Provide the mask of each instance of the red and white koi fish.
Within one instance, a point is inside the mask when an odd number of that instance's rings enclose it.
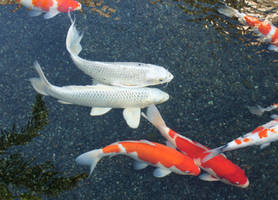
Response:
[[[42,14],[43,13],[47,13],[45,14],[44,14],[44,18],[47,19],[51,18],[62,12],[69,12],[77,10],[81,10],[82,7],[80,3],[74,0],[16,0],[17,3],[22,5],[30,9],[31,9],[30,14],[32,16],[38,16]]]
[[[249,106],[248,108],[251,113],[259,116],[263,115],[264,112],[268,112],[274,110],[278,108],[278,103],[274,103],[276,104],[273,104],[269,106],[264,108],[258,105],[256,106]]]
[[[90,175],[91,175],[98,161],[104,157],[108,156],[121,155],[125,155],[135,159],[134,168],[138,170],[143,169],[149,165],[157,167],[153,173],[155,177],[164,177],[172,172],[183,175],[193,175],[197,176],[200,172],[200,169],[190,157],[184,155],[176,150],[161,144],[152,142],[145,140],[141,140],[137,141],[123,141],[114,143],[107,146],[103,148],[90,151],[81,155],[76,158],[77,163],[90,166]]]
[[[165,137],[170,144],[179,150],[184,154],[190,157],[196,161],[197,165],[205,171],[208,172],[199,176],[200,180],[211,181],[221,181],[225,183],[233,185],[244,188],[248,186],[249,184],[248,178],[246,177],[245,172],[241,168],[234,164],[223,155],[219,155],[208,161],[204,163],[203,158],[209,154],[205,152],[210,149],[206,147],[197,142],[191,140],[179,134],[167,127],[157,108],[153,104],[147,108],[146,114],[142,113],[143,116],[159,130],[163,137]]]
[[[255,32],[259,34],[260,38],[261,41],[270,43],[270,45],[267,49],[272,50],[278,52],[278,28],[273,25],[272,23],[267,21],[268,20],[263,21],[255,17],[247,15],[243,13],[241,13],[237,10],[233,8],[226,6],[226,7],[218,9],[218,12],[226,16],[231,17],[237,17],[241,23],[245,24],[253,28]]]
[[[251,132],[248,133],[241,137],[239,137],[232,141],[228,143],[227,144],[211,150],[206,151],[210,154],[204,158],[204,161],[207,161],[211,159],[215,156],[219,154],[224,152],[238,149],[254,145],[260,145],[261,150],[262,149],[268,146],[273,142],[277,140],[278,140],[278,118],[277,118],[265,124],[258,127]],[[278,117],[274,115],[273,117]]]

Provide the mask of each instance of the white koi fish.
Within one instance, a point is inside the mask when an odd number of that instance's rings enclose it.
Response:
[[[21,5],[23,5],[28,8],[31,9],[30,14],[32,16],[37,16],[43,14],[41,13],[45,13],[44,16],[45,19],[48,19],[53,17],[62,12],[66,13],[69,12],[76,10],[81,10],[82,6],[81,5],[78,1],[72,0],[16,0],[17,3]]]
[[[173,78],[172,74],[164,68],[160,66],[149,64],[133,62],[110,62],[90,61],[79,57],[79,53],[81,52],[82,48],[80,44],[83,35],[80,35],[75,26],[75,21],[71,19],[72,23],[68,31],[66,41],[66,47],[71,56],[72,60],[79,69],[94,79],[94,81],[106,84],[115,86],[128,87],[143,87],[153,85],[161,84],[170,82]]]
[[[33,87],[37,92],[43,95],[48,95],[53,97],[57,99],[60,103],[81,105],[84,106],[93,107],[90,114],[93,116],[103,115],[109,111],[113,108],[124,108],[123,115],[128,125],[132,128],[137,128],[139,125],[141,113],[141,108],[144,108],[151,104],[157,104],[165,102],[169,99],[169,95],[161,90],[154,88],[124,88],[120,87],[103,85],[99,84],[98,85],[78,86],[74,85],[61,87],[55,86],[49,83],[46,78],[39,64],[35,62],[34,66],[40,77],[41,78],[31,78],[30,80]]]
[[[239,137],[232,141],[228,143],[227,144],[211,150],[206,151],[210,154],[203,159],[203,163],[209,160],[219,154],[224,152],[238,149],[254,145],[260,145],[261,150],[262,149],[268,146],[273,142],[277,140],[278,140],[278,120],[277,116],[272,116],[277,118],[263,125],[258,127],[251,132],[248,133],[241,137]]]
[[[104,157],[108,156],[121,155],[125,155],[135,159],[134,168],[137,170],[143,169],[150,165],[157,167],[154,171],[153,175],[156,177],[164,177],[172,172],[183,175],[193,175],[197,176],[200,172],[200,169],[194,162],[190,157],[184,155],[176,150],[161,144],[152,142],[145,140],[140,140],[138,141],[122,141],[111,144],[101,149],[92,150],[77,157],[76,162],[80,164],[90,166],[90,175],[91,175],[98,161]]]

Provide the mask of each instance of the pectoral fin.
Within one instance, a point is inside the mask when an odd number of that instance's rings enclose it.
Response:
[[[133,164],[134,169],[136,170],[140,170],[145,168],[149,165],[147,163],[135,160]]]
[[[200,175],[199,178],[200,179],[204,181],[219,181],[219,179],[215,177],[214,177],[211,175],[207,173],[204,173]]]
[[[58,100],[59,103],[64,104],[71,104],[73,103],[65,102],[67,101]]]
[[[93,107],[91,110],[90,115],[93,116],[98,116],[103,115],[110,111],[112,108],[108,108],[98,107]]]
[[[271,144],[272,143],[265,143],[261,145],[260,144],[260,149],[263,149]]]
[[[124,118],[126,121],[129,127],[134,128],[138,128],[140,122],[141,110],[140,108],[126,108],[123,110],[123,114]]]
[[[28,12],[29,16],[33,17],[41,15],[43,12],[41,10],[33,9],[30,11],[29,10],[29,14]]]
[[[166,176],[170,174],[172,172],[168,169],[156,168],[153,173],[154,176],[158,178],[161,178]]]
[[[172,143],[167,140],[165,143],[167,144],[165,145],[171,148],[176,149],[176,146],[172,144]]]
[[[57,10],[50,10],[52,11],[48,11],[45,15],[44,13],[44,19],[49,19],[57,15],[58,13],[59,15],[59,11]]]

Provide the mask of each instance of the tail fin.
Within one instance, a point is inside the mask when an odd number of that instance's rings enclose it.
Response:
[[[241,13],[237,10],[231,7],[227,6],[226,6],[222,8],[220,8],[217,10],[219,13],[224,15],[228,17],[236,17],[240,18],[243,17],[243,14]]]
[[[166,125],[159,111],[153,103],[152,105],[150,105],[147,109],[147,110],[146,114],[142,113],[141,113],[143,117],[147,119],[152,125],[159,129],[160,126],[160,128],[162,127],[166,127]]]
[[[214,149],[212,149],[205,152],[210,154],[207,155],[207,156],[202,159],[202,162],[206,162],[216,156],[224,152],[224,148],[226,147],[225,145]]]
[[[29,79],[34,89],[39,93],[43,95],[46,95],[47,97],[48,93],[47,91],[48,89],[51,85],[47,80],[38,62],[36,61],[35,60],[34,67],[38,73],[40,77],[41,78],[33,78]]]
[[[99,161],[103,156],[102,151],[101,149],[97,149],[95,150],[94,150],[87,152],[83,154],[82,154],[76,158],[76,161],[78,164],[90,166],[90,171],[89,176],[91,175],[95,167]]]
[[[77,55],[81,52],[82,48],[81,44],[80,46],[80,41],[82,40],[83,34],[80,34],[76,28],[75,23],[75,19],[72,19],[70,15],[70,12],[67,13],[69,13],[69,17],[71,22],[71,25],[68,31],[66,41],[66,47],[68,52],[72,55]]]

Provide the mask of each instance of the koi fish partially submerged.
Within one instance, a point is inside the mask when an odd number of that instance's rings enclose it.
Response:
[[[98,85],[78,86],[73,85],[61,87],[55,86],[49,83],[46,78],[39,64],[35,62],[34,66],[40,77],[41,78],[31,78],[30,80],[33,87],[37,92],[43,95],[48,95],[58,99],[58,102],[66,104],[73,104],[91,107],[91,111],[90,115],[95,116],[103,115],[109,111],[113,108],[124,108],[123,114],[124,118],[129,126],[132,128],[137,128],[139,125],[141,113],[141,108],[144,108],[152,104],[163,103],[169,99],[169,95],[161,90],[154,88],[124,88],[120,87],[103,85],[99,84]]]
[[[98,161],[104,157],[108,156],[121,155],[125,155],[135,159],[134,168],[138,170],[143,169],[149,165],[157,167],[154,171],[153,175],[156,177],[164,177],[172,172],[183,175],[193,175],[197,176],[200,172],[199,168],[192,159],[173,149],[164,145],[157,143],[152,142],[145,140],[140,140],[138,141],[123,141],[114,143],[107,146],[101,149],[97,149],[83,154],[76,158],[77,163],[90,166],[90,175],[91,175]]]
[[[238,149],[243,148],[254,145],[260,145],[261,150],[262,149],[268,146],[273,142],[277,140],[278,140],[278,119],[276,115],[273,116],[275,119],[265,124],[258,127],[251,132],[248,133],[241,137],[239,137],[232,141],[228,143],[227,144],[211,150],[206,151],[210,154],[204,158],[204,162],[209,160],[221,153]]]
[[[256,33],[260,36],[260,40],[264,42],[270,43],[270,45],[267,49],[272,50],[278,52],[278,28],[276,27],[271,23],[266,20],[264,21],[252,16],[249,16],[243,13],[241,13],[237,10],[233,8],[226,6],[226,7],[218,9],[218,12],[226,16],[231,17],[237,17],[241,23],[245,24],[253,28]]]
[[[162,67],[157,65],[149,64],[134,62],[108,62],[92,61],[81,58],[79,55],[82,49],[80,42],[83,36],[84,35],[80,35],[75,26],[75,21],[70,18],[72,23],[68,31],[66,41],[66,46],[67,50],[70,54],[73,61],[78,68],[85,73],[94,79],[94,81],[110,85],[124,87],[143,87],[153,85],[161,84],[170,82],[173,78],[173,75],[169,71]]]
[[[241,168],[234,164],[223,155],[219,155],[208,161],[204,163],[203,158],[208,155],[207,150],[210,149],[206,147],[197,142],[191,140],[179,134],[167,127],[157,108],[153,104],[147,108],[146,114],[142,113],[143,116],[160,131],[161,135],[175,148],[179,150],[184,154],[195,160],[197,165],[205,171],[208,172],[199,176],[200,180],[211,181],[221,181],[225,183],[244,188],[248,186],[249,184],[248,178],[246,177],[245,173]]]
[[[82,7],[80,3],[74,0],[16,0],[17,3],[22,5],[30,9],[31,9],[30,14],[32,16],[38,16],[42,14],[43,13],[47,13],[45,14],[44,14],[44,18],[47,19],[51,18],[62,12],[69,12],[77,10],[81,10]]]
[[[264,112],[269,112],[278,108],[278,103],[274,103],[276,104],[273,104],[269,106],[264,108],[258,105],[259,106],[249,106],[248,108],[251,113],[259,116],[263,115]]]

